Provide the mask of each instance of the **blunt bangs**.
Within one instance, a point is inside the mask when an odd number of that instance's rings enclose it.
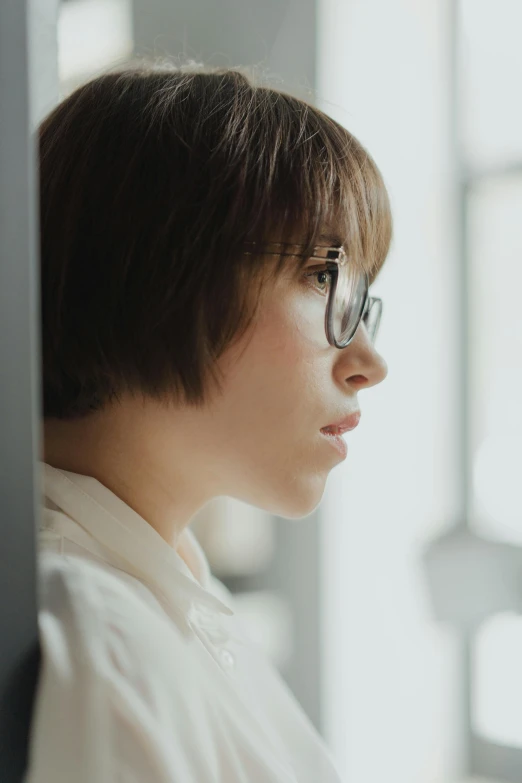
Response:
[[[351,260],[367,273],[371,284],[375,280],[389,252],[393,228],[390,201],[382,176],[373,159],[352,134],[321,111],[293,97],[259,88],[260,98],[266,100],[277,120],[278,133],[266,140],[267,161],[258,160],[259,177],[265,168],[274,173],[267,181],[257,216],[252,214],[252,239],[261,243],[268,237],[278,236],[280,241],[297,234],[304,245],[299,266],[304,266],[314,247],[325,242],[321,237],[326,232],[334,245],[343,244]],[[277,271],[293,263],[282,257],[276,267]]]

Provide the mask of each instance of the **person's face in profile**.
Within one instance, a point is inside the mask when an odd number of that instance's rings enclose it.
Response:
[[[327,296],[324,289],[324,278],[312,272],[318,268],[317,261],[310,261],[302,271],[288,271],[263,289],[258,314],[251,332],[235,346],[224,354],[220,363],[225,375],[222,396],[214,400],[208,412],[223,455],[222,467],[231,495],[283,517],[302,517],[312,512],[321,499],[329,471],[342,460],[342,456],[320,432],[321,428],[359,410],[359,392],[383,381],[387,374],[386,363],[373,346],[362,322],[352,342],[342,350],[331,346],[327,340],[324,323]]]

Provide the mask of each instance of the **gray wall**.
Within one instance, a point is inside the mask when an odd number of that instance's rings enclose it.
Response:
[[[39,117],[57,93],[55,0],[0,2],[0,368],[0,429],[2,440],[0,454],[0,629],[0,780],[4,783],[14,783],[22,779],[27,761],[28,736],[37,680],[40,656],[37,628],[37,590],[35,568],[35,533],[39,510],[39,478],[35,470],[39,447],[40,387],[40,352],[38,327],[37,206],[35,142],[32,131]]]
[[[180,56],[203,62],[208,65],[226,66],[259,64],[273,74],[276,81],[294,94],[306,98],[308,89],[314,89],[316,48],[315,36],[316,18],[315,0],[218,0],[178,0],[134,0],[134,34],[137,55],[176,58]]]

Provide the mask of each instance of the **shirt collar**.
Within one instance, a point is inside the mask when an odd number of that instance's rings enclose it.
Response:
[[[233,616],[234,611],[211,591],[212,576],[207,557],[192,532],[186,527],[180,536],[180,546],[190,553],[198,568],[199,582],[176,550],[168,544],[150,524],[112,491],[93,477],[56,468],[44,462],[40,462],[43,494],[71,519],[92,537],[94,547],[98,542],[107,553],[107,562],[114,560],[123,565],[125,571],[158,590],[185,613],[195,604],[203,605],[215,612]],[[44,513],[41,524],[42,529],[46,528],[46,516]]]

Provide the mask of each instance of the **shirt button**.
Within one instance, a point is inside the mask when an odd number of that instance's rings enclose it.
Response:
[[[233,669],[235,665],[235,657],[230,651],[226,649],[222,649],[220,652],[220,658],[224,666],[229,669]]]

